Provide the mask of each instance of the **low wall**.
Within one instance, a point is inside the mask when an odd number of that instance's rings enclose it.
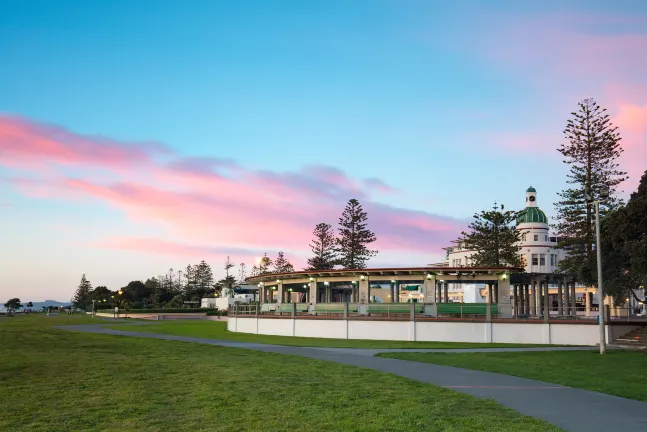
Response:
[[[224,316],[207,316],[203,313],[171,313],[167,314],[161,313],[138,313],[130,314],[132,313],[119,312],[119,318],[127,318],[153,320],[174,320],[178,319],[193,320],[203,320],[226,321],[228,317]],[[97,312],[95,315],[98,317],[114,318],[114,313],[109,313]],[[91,312],[86,313],[91,315]]]
[[[324,338],[452,342],[547,344],[596,346],[599,342],[599,327],[592,323],[553,323],[547,324],[542,321],[514,322],[426,321],[393,321],[342,319],[267,318],[239,317],[228,318],[228,330],[236,332],[273,335]],[[608,341],[629,332],[634,326],[615,326],[607,326]]]

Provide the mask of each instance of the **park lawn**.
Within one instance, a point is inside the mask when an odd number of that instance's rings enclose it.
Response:
[[[0,320],[0,396],[0,431],[134,431],[275,431],[288,430],[311,431],[417,431],[424,430],[461,431],[480,430],[533,431],[558,431],[556,427],[518,413],[488,400],[483,400],[412,380],[360,368],[293,356],[164,340],[127,338],[54,329],[53,325],[91,322],[88,317],[31,315]]]
[[[496,353],[382,353],[378,356],[444,365],[476,370],[494,372],[590,390],[647,402],[647,353],[636,351],[610,350],[605,356],[593,351],[571,351]]]
[[[481,343],[440,342],[371,340],[337,339],[260,335],[244,333],[229,332],[225,321],[208,321],[176,320],[172,321],[155,322],[149,325],[125,324],[127,323],[106,325],[107,328],[128,331],[148,332],[153,333],[207,338],[211,339],[228,340],[289,346],[326,347],[347,348],[365,348],[382,349],[409,348],[413,349],[430,348],[482,348],[547,346],[546,345]]]

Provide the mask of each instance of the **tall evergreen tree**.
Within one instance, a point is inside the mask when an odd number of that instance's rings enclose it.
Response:
[[[505,211],[503,204],[500,209],[495,203],[492,211],[482,211],[474,215],[474,221],[469,225],[470,233],[462,232],[460,241],[465,241],[465,247],[476,251],[472,256],[475,266],[487,267],[492,266],[507,266],[522,267],[522,258],[519,252],[520,233],[516,229],[515,223],[516,216],[515,212]]]
[[[557,223],[553,226],[560,240],[558,247],[568,250],[567,256],[559,264],[559,271],[577,275],[585,284],[594,285],[596,278],[596,263],[593,248],[595,241],[595,228],[592,205],[587,197],[595,199],[601,188],[607,186],[610,192],[609,198],[599,206],[602,215],[623,203],[617,196],[617,188],[626,178],[626,172],[621,171],[616,161],[623,150],[618,143],[621,139],[616,127],[612,124],[606,110],[602,108],[592,99],[585,99],[578,104],[578,111],[571,113],[572,118],[568,120],[564,133],[567,143],[562,145],[558,150],[565,158],[564,162],[570,166],[567,182],[571,187],[559,193],[560,201],[555,203],[557,214]]]
[[[318,223],[313,231],[314,238],[310,245],[313,255],[312,257],[307,259],[308,267],[306,270],[332,270],[336,264],[338,259],[337,252],[335,247],[336,243],[335,235],[332,226],[326,223]]]
[[[283,252],[279,250],[277,258],[274,261],[274,268],[273,273],[284,273],[293,272],[294,268],[292,264],[285,257]]]
[[[601,222],[601,237],[602,265],[605,290],[605,294],[613,296],[617,304],[622,304],[634,288],[647,285],[647,170],[643,175],[637,191],[632,194],[627,205],[609,213]]]
[[[213,273],[209,265],[203,259],[196,267],[196,286],[199,291],[204,293],[213,287],[214,283]]]
[[[81,308],[85,308],[91,300],[90,297],[90,292],[92,289],[91,283],[86,278],[85,274],[83,274],[79,285],[76,291],[72,300],[73,307]]]
[[[238,284],[245,284],[246,282],[247,277],[246,272],[246,264],[241,262],[239,266],[240,267],[239,272]]]
[[[367,245],[376,241],[376,235],[367,228],[367,214],[363,209],[360,203],[355,199],[350,199],[345,208],[339,220],[339,237],[336,239],[337,251],[340,257],[339,262],[343,268],[350,269],[366,268],[366,262],[372,257],[376,255],[379,251],[368,249]]]

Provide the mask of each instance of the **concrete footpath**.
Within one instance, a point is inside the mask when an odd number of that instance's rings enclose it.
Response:
[[[482,398],[492,399],[523,414],[544,420],[567,431],[580,432],[608,431],[639,432],[647,431],[647,403],[560,385],[506,375],[403,360],[374,357],[377,352],[492,352],[591,349],[587,348],[510,348],[442,350],[438,349],[408,350],[325,348],[294,347],[149,333],[108,329],[98,324],[60,326],[56,327],[66,330],[197,343],[300,356],[367,368],[443,387]]]

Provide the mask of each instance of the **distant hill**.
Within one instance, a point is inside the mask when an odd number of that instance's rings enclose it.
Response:
[[[69,306],[71,302],[60,302],[52,300],[46,300],[42,302],[33,302],[33,306],[32,309],[35,310],[41,310],[43,306],[47,307],[52,306],[56,307],[57,306]],[[29,302],[22,302],[23,306],[24,306]]]

